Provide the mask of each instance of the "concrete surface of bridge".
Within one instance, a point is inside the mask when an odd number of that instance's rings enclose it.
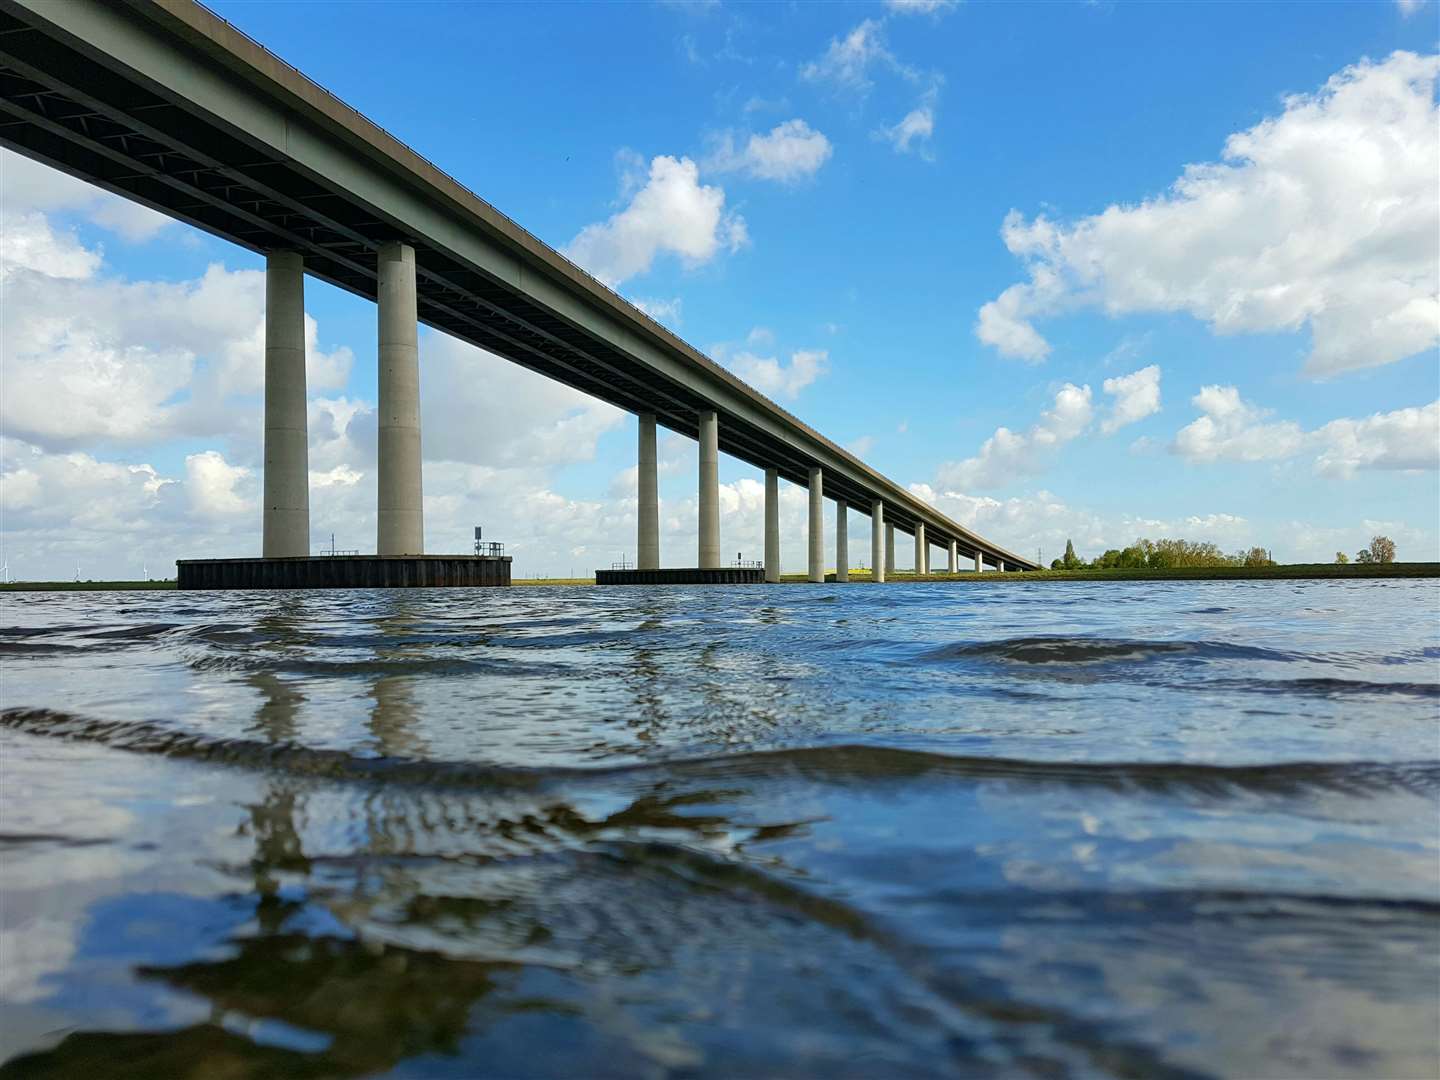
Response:
[[[0,144],[267,256],[267,288],[263,555],[273,557],[309,556],[302,280],[305,273],[377,302],[379,310],[379,476],[377,553],[385,557],[423,554],[417,320],[640,416],[638,548],[641,569],[660,566],[654,444],[656,424],[700,440],[698,564],[720,565],[717,453],[723,451],[766,471],[766,578],[779,578],[778,478],[810,488],[809,577],[823,581],[823,496],[872,515],[872,564],[880,578],[893,561],[893,527],[915,536],[917,572],[928,566],[931,543],[947,550],[952,571],[961,555],[1003,569],[1034,569],[1036,564],[970,531],[806,425],[667,330],[380,128],[204,7],[189,0],[0,0]],[[845,580],[847,548],[844,512],[839,516],[837,580]]]

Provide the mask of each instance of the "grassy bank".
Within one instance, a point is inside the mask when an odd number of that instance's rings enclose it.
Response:
[[[35,591],[123,591],[172,590],[176,588],[176,583],[172,580],[140,581],[89,581],[13,582],[0,584],[0,592]]]
[[[1289,564],[1261,567],[1184,567],[1165,569],[1113,569],[1049,570],[1002,573],[988,570],[979,574],[967,570],[953,575],[944,572],[918,576],[906,571],[893,572],[887,580],[894,582],[924,581],[987,584],[1057,581],[1274,580],[1406,578],[1440,578],[1440,562],[1399,562],[1389,564]],[[871,581],[869,570],[851,570],[851,581]],[[784,575],[783,581],[805,581],[805,575]]]

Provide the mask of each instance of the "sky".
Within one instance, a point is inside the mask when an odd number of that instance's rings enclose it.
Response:
[[[216,2],[217,12],[808,423],[962,523],[1013,551],[1056,558],[1069,538],[1085,558],[1143,537],[1213,541],[1228,551],[1263,545],[1280,561],[1329,561],[1386,533],[1404,560],[1440,560],[1440,126],[1436,2],[1184,4],[882,2],[847,4],[631,3],[622,4],[296,3]],[[0,543],[10,579],[171,577],[174,559],[259,554],[263,348],[263,258],[0,150]],[[420,330],[426,550],[467,552],[477,523],[513,555],[515,576],[571,576],[635,557],[635,417],[428,329]],[[375,306],[307,279],[312,543],[375,550]],[[662,564],[696,562],[696,444],[661,431]],[[763,474],[722,454],[722,551],[760,557]],[[805,566],[805,491],[782,482],[782,562],[788,571]],[[851,511],[852,561],[868,559],[868,518]]]

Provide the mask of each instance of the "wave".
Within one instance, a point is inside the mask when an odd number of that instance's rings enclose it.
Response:
[[[1333,697],[1356,695],[1392,695],[1428,698],[1440,698],[1440,683],[1402,682],[1381,682],[1323,677],[1273,680],[1257,679],[1227,679],[1207,680],[1187,688],[1214,689],[1219,688],[1280,695],[1306,694]]]
[[[195,656],[185,662],[190,669],[199,672],[246,673],[280,673],[326,677],[431,677],[483,675],[501,675],[509,677],[541,677],[574,674],[562,664],[497,658],[482,659],[461,657],[411,656],[389,659],[370,657],[353,660],[324,660],[284,654],[247,654]]]
[[[1031,636],[992,641],[956,643],[929,650],[920,656],[927,660],[989,660],[1013,663],[1038,664],[1078,664],[1149,660],[1164,657],[1179,657],[1198,660],[1225,660],[1242,659],[1290,661],[1302,658],[1297,654],[1285,651],[1213,641],[1142,640],[1079,636]]]
[[[1324,790],[1363,796],[1401,790],[1428,796],[1440,792],[1440,762],[1295,762],[1243,765],[1147,762],[1075,762],[948,755],[934,752],[861,744],[798,747],[595,767],[522,767],[473,762],[356,755],[342,750],[313,748],[294,743],[214,736],[146,721],[108,721],[41,709],[0,709],[0,727],[36,736],[103,745],[128,752],[340,781],[397,783],[442,788],[538,789],[547,785],[631,776],[658,775],[668,779],[759,781],[800,777],[826,783],[882,782],[925,778],[1058,785],[1222,797],[1248,793],[1286,796]]]

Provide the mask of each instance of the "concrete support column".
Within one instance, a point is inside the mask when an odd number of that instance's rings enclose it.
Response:
[[[848,503],[843,500],[836,500],[836,582],[848,582]]]
[[[812,582],[824,582],[823,505],[823,483],[822,470],[818,467],[812,467],[809,472],[808,566],[808,579]]]
[[[699,413],[699,525],[698,556],[700,568],[717,568],[721,566],[720,545],[718,479],[718,414],[712,410]]]
[[[637,538],[637,567],[642,570],[659,568],[659,531],[656,432],[656,416],[652,413],[641,413],[638,419]]]
[[[262,553],[265,558],[298,557],[311,554],[308,503],[308,446],[304,322],[303,256],[294,252],[273,252],[266,256],[266,269]]]
[[[377,554],[384,556],[417,555],[424,553],[416,282],[414,249],[407,244],[393,243],[381,247],[378,257],[378,459]]]
[[[984,571],[984,566],[982,553],[977,550],[974,557],[974,568],[976,573],[980,573]]]
[[[959,553],[958,552],[958,542],[951,539],[948,549],[948,564],[947,569],[950,574],[954,574],[958,572]]]
[[[917,522],[914,533],[915,553],[914,557],[915,567],[914,571],[917,576],[926,573],[926,561],[928,554],[928,548],[925,537],[925,527],[923,523]]]
[[[871,561],[872,565],[872,580],[878,583],[884,583],[887,570],[886,550],[885,545],[887,535],[894,537],[884,522],[883,501],[874,500],[871,507],[872,543]]]
[[[780,550],[778,470],[773,468],[765,470],[765,495],[764,512],[765,516],[764,535],[765,581],[774,583],[780,581]]]
[[[885,527],[885,568],[887,573],[893,573],[895,566],[895,530],[893,524],[887,523]]]

